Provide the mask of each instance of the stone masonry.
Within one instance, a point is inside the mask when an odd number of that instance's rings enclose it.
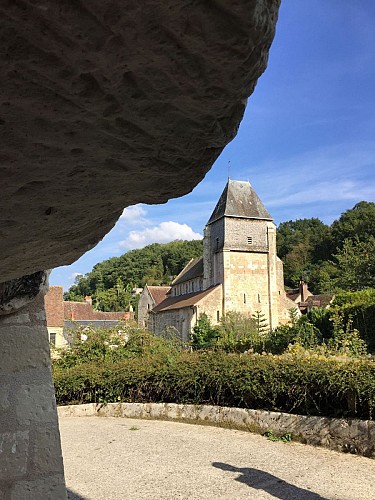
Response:
[[[0,368],[0,500],[6,500],[58,500],[66,498],[60,442],[53,385],[51,377],[50,356],[43,297],[38,298],[13,314],[0,317],[0,334],[2,353]]]

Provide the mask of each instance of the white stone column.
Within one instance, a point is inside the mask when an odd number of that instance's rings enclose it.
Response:
[[[0,500],[66,500],[66,495],[62,457],[55,399],[51,373],[48,336],[45,317],[43,296],[41,295],[14,313],[0,316]]]

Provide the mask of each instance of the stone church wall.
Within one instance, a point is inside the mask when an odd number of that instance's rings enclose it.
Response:
[[[192,307],[186,307],[188,308],[161,311],[156,314],[151,313],[150,317],[149,328],[154,334],[160,334],[169,328],[172,328],[179,339],[183,342],[188,342],[190,337],[191,327],[193,319],[196,315],[196,310]]]
[[[223,282],[223,275],[217,274],[220,267],[219,263],[215,262],[215,258],[214,256],[218,254],[218,251],[222,249],[224,244],[224,219],[219,219],[219,220],[205,227],[204,235],[204,247],[203,251],[204,267],[204,288],[206,289],[211,286]]]
[[[267,223],[263,220],[237,218],[233,217],[229,217],[225,219],[225,240],[224,249],[231,249],[240,250],[248,252],[268,252]]]
[[[225,312],[234,310],[246,315],[250,315],[260,310],[264,313],[269,323],[269,294],[268,271],[268,258],[267,254],[236,252],[224,252],[224,272],[225,276],[224,285],[224,292]]]
[[[210,320],[212,324],[218,324],[223,314],[223,290],[222,286],[218,286],[202,299],[201,299],[197,305],[197,318],[199,318],[200,314],[205,313]],[[192,323],[192,327],[194,326]]]
[[[213,324],[218,324],[223,313],[222,302],[222,287],[218,286],[200,300],[193,306],[177,309],[161,311],[156,314],[150,313],[149,330],[156,334],[159,334],[171,327],[177,332],[178,338],[185,343],[189,341],[191,332],[201,313],[205,313]]]

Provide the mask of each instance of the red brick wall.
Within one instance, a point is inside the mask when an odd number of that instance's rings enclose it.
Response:
[[[47,322],[47,326],[54,327],[64,327],[64,318],[63,295],[63,286],[51,286],[48,291],[44,298],[46,314]]]

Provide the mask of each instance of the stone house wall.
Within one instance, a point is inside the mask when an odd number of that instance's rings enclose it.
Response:
[[[140,298],[138,304],[138,328],[148,328],[149,318],[150,312],[155,304],[154,300],[150,293],[150,292],[147,286],[145,286],[141,294],[140,293]]]
[[[51,286],[44,298],[46,314],[47,326],[49,341],[54,346],[59,348],[67,346],[67,341],[64,336],[63,332],[64,328],[64,314],[63,291],[63,286]]]

